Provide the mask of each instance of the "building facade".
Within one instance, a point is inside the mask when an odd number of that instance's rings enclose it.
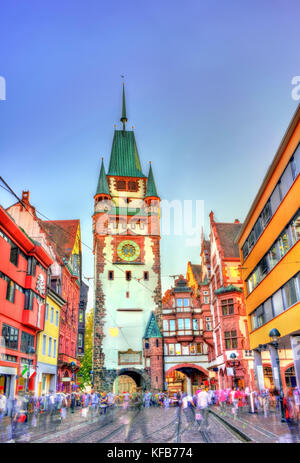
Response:
[[[289,386],[300,386],[300,359],[299,355],[300,333],[300,191],[300,105],[296,111],[250,209],[238,237],[241,261],[249,330],[250,334],[250,348],[254,351],[257,386],[263,388],[268,374],[268,379],[279,389],[280,381],[276,356],[276,347],[269,335],[271,329],[276,328],[280,334],[278,344],[282,385],[285,390]]]
[[[51,258],[37,242],[33,240],[17,225],[8,212],[0,206],[0,332],[1,336],[0,351],[0,391],[8,397],[9,409],[16,393],[28,391],[34,391],[34,385],[37,368],[36,358],[37,340],[38,333],[44,329],[47,271],[52,262]]]
[[[147,372],[143,352],[143,337],[151,312],[154,312],[160,326],[161,320],[160,236],[159,223],[159,207],[160,199],[157,193],[151,165],[147,177],[143,174],[136,144],[134,132],[126,130],[127,117],[126,112],[124,86],[123,87],[122,121],[123,130],[115,130],[107,176],[102,162],[98,183],[94,201],[93,227],[95,264],[94,283],[95,294],[93,371],[95,388],[112,389],[117,377],[123,375],[131,377],[139,388],[146,388],[150,386],[151,381]]]
[[[170,392],[186,392],[190,394],[195,392],[202,384],[209,385],[208,356],[209,349],[212,348],[210,329],[207,331],[207,316],[210,316],[209,304],[201,305],[200,299],[197,295],[197,291],[188,285],[188,281],[181,275],[175,282],[174,287],[166,292],[163,298],[163,325],[164,347],[164,362],[165,382],[167,387]],[[193,277],[196,272],[196,266],[191,266],[193,271]],[[191,269],[188,269],[191,276]]]
[[[35,395],[39,396],[52,391],[56,391],[57,387],[57,367],[58,357],[59,335],[60,312],[61,308],[65,305],[66,301],[59,296],[51,287],[49,284],[49,276],[48,279],[45,316],[44,330],[38,334],[37,341],[37,371],[35,385]]]
[[[213,333],[213,341],[214,349],[210,351],[210,371],[214,373],[215,380],[219,388],[224,388],[237,386],[243,388],[253,385],[254,378],[253,367],[253,355],[250,349],[246,314],[240,269],[240,261],[238,248],[234,241],[242,225],[236,219],[234,223],[222,223],[215,220],[213,212],[210,212],[210,233],[209,246],[202,235],[201,253],[202,259],[202,276],[209,281],[209,294]],[[209,267],[205,268],[208,263]]]
[[[79,358],[84,355],[84,350],[85,328],[85,315],[87,306],[89,286],[82,281],[81,280],[80,287],[80,298],[79,307],[78,328],[78,332],[77,353],[77,357],[80,357]]]
[[[80,220],[52,221],[42,221],[37,217],[34,206],[29,202],[29,191],[24,191],[22,195],[22,201],[11,206],[7,209],[17,224],[21,226],[30,237],[38,242],[45,251],[51,256],[53,263],[49,270],[48,285],[59,297],[66,301],[60,310],[57,378],[57,389],[68,392],[75,386],[76,376],[80,363],[76,356],[77,346],[79,304],[81,271],[81,245]],[[53,348],[52,344],[51,353]]]

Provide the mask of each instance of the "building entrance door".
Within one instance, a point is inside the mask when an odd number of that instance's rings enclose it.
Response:
[[[2,393],[7,397],[9,397],[10,393],[11,381],[11,377],[10,375],[0,374],[0,393]]]

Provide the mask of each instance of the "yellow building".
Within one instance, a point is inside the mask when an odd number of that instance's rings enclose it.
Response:
[[[299,105],[277,151],[247,216],[238,237],[238,241],[242,265],[241,269],[243,278],[250,337],[250,348],[254,351],[257,383],[260,388],[268,384],[267,379],[277,387],[281,386],[278,372],[278,361],[277,352],[279,352],[281,377],[283,388],[290,386],[300,386],[300,357],[297,353],[300,349],[300,174],[300,105]],[[270,337],[269,333],[274,327],[280,332],[278,347]]]
[[[47,292],[45,315],[44,330],[39,333],[37,339],[37,371],[35,387],[35,394],[40,395],[51,391],[56,392],[57,372],[58,347],[59,343],[59,335],[60,313],[61,307],[65,304],[65,300],[61,298],[58,294],[48,287]]]

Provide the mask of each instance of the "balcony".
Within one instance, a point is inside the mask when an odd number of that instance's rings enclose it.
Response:
[[[58,356],[58,364],[59,366],[66,365],[70,365],[73,361],[78,369],[80,366],[80,362],[79,360],[64,353],[59,353]]]
[[[193,310],[193,308],[191,307],[176,307],[176,312],[179,313],[191,313]]]
[[[25,310],[24,308],[22,316],[22,323],[27,326],[36,330],[40,330],[41,329],[40,322],[38,324],[38,314],[33,310]]]

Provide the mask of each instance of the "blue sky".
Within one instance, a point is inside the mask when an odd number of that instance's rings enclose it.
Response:
[[[121,108],[121,74],[125,73],[129,127],[134,126],[141,161],[145,174],[151,159],[159,195],[164,199],[199,199],[205,202],[206,231],[208,231],[208,213],[213,210],[218,221],[232,221],[236,218],[244,219],[297,105],[291,96],[293,76],[300,75],[299,30],[300,3],[295,0],[284,1],[272,0],[189,0],[185,2],[174,0],[154,1],[135,0],[107,2],[96,0],[83,1],[69,0],[11,1],[1,5],[0,32],[0,75],[6,79],[6,101],[0,101],[0,143],[1,175],[19,195],[23,189],[30,189],[32,203],[51,219],[81,219],[82,241],[92,247],[92,225],[93,199],[102,155],[108,167],[114,125],[119,123]],[[188,259],[199,264],[199,247],[185,247],[185,236],[172,236],[161,240],[163,290],[173,281],[167,275],[185,272]],[[83,246],[83,275],[93,275],[93,254]],[[15,200],[1,189],[0,201],[5,208]]]

